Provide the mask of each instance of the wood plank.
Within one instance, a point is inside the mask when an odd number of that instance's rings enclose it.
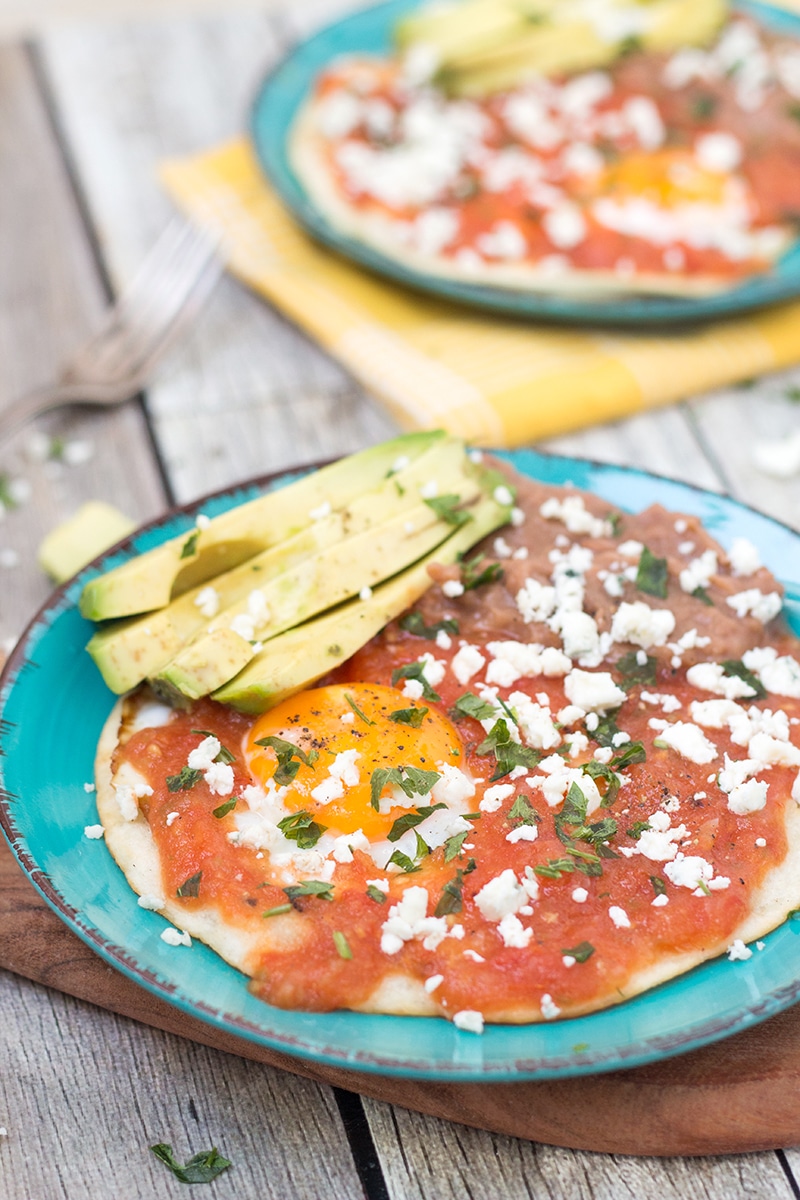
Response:
[[[7,1131],[1,1150],[4,1200],[113,1197],[117,1200],[185,1197],[185,1188],[148,1150],[153,1143],[168,1142],[181,1163],[193,1153],[215,1146],[234,1164],[215,1184],[215,1197],[257,1196],[269,1200],[330,1195],[355,1200],[363,1196],[330,1088],[147,1027],[2,972],[4,1067],[0,1080],[0,1121]]]
[[[61,157],[56,147],[27,54],[17,47],[0,47],[0,176],[3,180],[0,225],[0,362],[0,406],[25,390],[54,378],[64,357],[87,338],[105,304],[102,286],[87,246]],[[139,522],[154,515],[163,505],[163,491],[140,410],[136,402],[103,415],[71,410],[27,428],[0,448],[0,475],[26,484],[31,498],[0,521],[0,552],[15,552],[19,564],[0,569],[4,600],[0,609],[0,640],[17,634],[47,596],[51,586],[35,563],[35,550],[45,533],[89,498],[109,500]],[[34,429],[46,429],[68,440],[81,440],[93,454],[90,463],[72,468],[55,462],[31,463],[24,453]]]
[[[127,277],[147,245],[167,219],[171,208],[155,177],[158,161],[227,139],[245,125],[248,105],[258,80],[281,49],[279,39],[265,16],[240,13],[233,17],[202,17],[191,22],[174,19],[109,26],[85,26],[46,38],[44,57],[72,150],[116,279]],[[390,435],[396,427],[334,363],[283,318],[231,280],[225,280],[187,341],[178,348],[147,396],[157,439],[179,500],[250,476],[311,459],[346,453]]]

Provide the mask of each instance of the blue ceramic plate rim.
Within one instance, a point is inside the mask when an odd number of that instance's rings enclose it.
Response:
[[[296,219],[316,240],[368,269],[414,289],[463,304],[513,316],[566,322],[639,326],[667,322],[674,324],[713,319],[757,309],[800,294],[800,239],[794,243],[772,270],[716,296],[691,298],[633,296],[608,300],[590,301],[444,279],[409,268],[336,229],[316,205],[296,175],[288,158],[287,134],[320,69],[338,55],[352,51],[377,54],[389,50],[389,32],[399,16],[419,4],[419,0],[389,0],[385,3],[344,16],[298,44],[263,80],[251,108],[250,133],[262,170]],[[735,8],[756,17],[771,28],[800,37],[800,15],[753,0],[736,0]]]
[[[99,729],[114,700],[82,649],[92,626],[77,615],[77,599],[85,580],[135,553],[192,527],[198,510],[213,515],[272,486],[283,486],[308,468],[242,484],[176,509],[137,531],[56,591],[26,629],[0,677],[0,824],[21,866],[52,909],[91,949],[134,981],[182,1011],[234,1035],[306,1059],[359,1071],[429,1080],[502,1082],[567,1077],[637,1066],[694,1049],[740,1031],[779,1012],[800,999],[800,921],[790,919],[764,939],[765,948],[746,963],[716,959],[637,998],[587,1017],[533,1026],[488,1026],[482,1038],[458,1030],[443,1019],[289,1012],[263,1005],[248,994],[245,978],[199,942],[189,949],[166,947],[159,937],[164,919],[142,909],[103,844],[82,837],[84,825],[95,823],[94,801],[81,785],[92,778],[93,751]],[[787,565],[800,562],[800,534],[730,498],[634,469],[523,450],[501,454],[526,474],[553,484],[569,483],[598,492],[620,508],[634,511],[652,502],[699,515],[723,544],[734,536],[750,536],[787,587],[787,614],[800,633],[800,578],[786,579]],[[60,736],[77,761],[52,765],[41,747]],[[77,709],[72,696],[75,684],[82,703]]]

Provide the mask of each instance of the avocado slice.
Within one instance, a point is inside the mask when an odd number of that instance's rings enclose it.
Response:
[[[95,632],[87,648],[111,690],[121,695],[149,676],[156,675],[195,638],[203,633],[216,616],[247,600],[252,590],[266,586],[307,560],[315,559],[348,538],[361,536],[403,513],[409,514],[420,505],[420,490],[435,480],[439,494],[460,493],[467,480],[478,476],[478,469],[468,460],[460,439],[440,439],[406,466],[400,466],[375,489],[270,549],[212,580],[211,615],[204,602],[205,584],[194,588],[158,611],[105,624]],[[431,510],[427,510],[428,519],[434,519]]]
[[[80,600],[81,615],[94,620],[122,617],[165,607],[173,598],[283,541],[312,524],[314,514],[322,505],[338,511],[360,495],[379,487],[399,459],[414,459],[448,435],[437,430],[404,435],[344,458],[279,489],[241,505],[211,520],[205,528],[195,528],[87,582]]]
[[[247,713],[260,713],[312,683],[346,660],[391,620],[412,604],[432,584],[427,568],[431,563],[452,563],[462,553],[509,519],[510,509],[485,496],[473,511],[474,520],[453,532],[447,540],[412,566],[376,588],[369,600],[353,599],[334,610],[274,637],[236,677],[212,694],[212,698]]]
[[[257,645],[360,593],[363,588],[373,588],[439,546],[452,532],[453,526],[440,518],[424,503],[379,526],[304,560],[265,585],[254,589],[247,598],[226,610],[211,622],[207,631],[172,659],[150,682],[162,694],[180,694],[193,700],[224,686],[257,652]],[[457,510],[472,523],[471,510],[483,496],[475,482],[465,481],[457,492],[463,505]],[[252,617],[253,610],[264,615],[259,622]]]

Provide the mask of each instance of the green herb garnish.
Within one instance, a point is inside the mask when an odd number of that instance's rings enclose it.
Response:
[[[464,870],[457,869],[455,877],[444,885],[441,895],[436,907],[434,915],[440,917],[461,912],[463,907],[463,882]]]
[[[640,651],[631,651],[620,658],[615,665],[616,669],[622,677],[621,682],[622,689],[628,691],[637,686],[651,686],[656,684],[657,678],[657,661],[655,657],[647,655],[645,663],[640,663],[639,658]]]
[[[448,634],[457,635],[459,631],[458,621],[450,618],[444,619],[427,626],[422,615],[419,611],[413,611],[400,618],[399,623],[400,628],[417,636],[423,637],[427,640],[434,640],[439,632],[444,632]]]
[[[374,885],[370,884],[366,890],[366,895],[375,902],[381,904],[385,904],[388,895]]]
[[[278,821],[277,826],[288,840],[296,841],[299,849],[310,849],[315,846],[327,827],[316,822],[308,811],[300,810]]]
[[[220,749],[213,762],[228,764],[236,762],[235,755],[223,745],[220,745]],[[190,732],[205,737],[212,737],[216,738],[216,736],[211,730],[193,729]]]
[[[479,553],[470,560],[463,561],[461,568],[461,581],[466,591],[473,590],[491,583],[501,581],[504,577],[504,569],[499,562],[491,563],[481,570],[478,569],[485,557],[484,553]]]
[[[426,707],[419,708],[411,707],[406,709],[396,710],[389,714],[389,720],[395,723],[409,726],[413,728],[420,728],[425,717],[430,710]]]
[[[668,576],[667,559],[655,557],[645,545],[642,551],[639,561],[635,583],[639,590],[662,599],[667,598],[667,584]]]
[[[293,743],[275,736],[270,736],[257,740],[255,744],[273,749],[278,760],[273,779],[280,786],[288,785],[293,781],[298,772],[301,763],[313,768],[318,758],[318,752],[314,749],[307,753]]]
[[[632,826],[626,830],[627,835],[631,837],[634,840],[638,840],[642,833],[652,830],[652,827],[647,820],[641,820],[634,822]]]
[[[692,98],[690,106],[692,117],[699,121],[705,121],[711,119],[716,111],[719,103],[718,97],[710,93],[701,93]]]
[[[339,931],[333,931],[332,936],[338,955],[345,960],[352,960],[353,956],[352,951],[344,934]]]
[[[495,715],[495,707],[471,692],[467,692],[456,700],[453,711],[458,716],[469,716],[477,720],[492,719]]]
[[[562,954],[566,956],[570,956],[575,959],[577,963],[584,963],[590,958],[596,949],[587,941],[583,941],[573,948],[562,949]]]
[[[237,802],[237,797],[232,797],[231,799],[225,802],[216,808],[212,810],[213,816],[219,820],[235,809]]]
[[[413,873],[421,869],[413,860],[399,850],[395,850],[388,862],[398,866],[405,874]]]
[[[308,880],[298,884],[282,888],[292,905],[297,898],[307,896],[315,896],[328,901],[333,901],[333,884],[316,880]]]
[[[691,594],[693,598],[697,599],[707,606],[713,606],[714,603],[709,594],[707,589],[701,586],[699,586],[693,590]]]
[[[753,690],[753,696],[747,699],[763,699],[767,697],[767,692],[760,680],[753,672],[746,668],[742,660],[724,660],[721,665],[725,675],[739,677]]]
[[[345,693],[345,698],[352,711],[354,712],[356,716],[369,726],[374,726],[375,722],[366,716],[356,703],[352,695],[348,693]]]
[[[616,717],[619,710],[616,709],[599,719],[598,724],[594,730],[589,731],[587,727],[587,734],[600,745],[607,747],[613,746],[613,739],[620,731],[616,722]]]
[[[449,863],[461,853],[464,842],[471,831],[467,830],[453,836],[444,843],[444,859],[445,863]]]
[[[197,552],[197,545],[200,531],[195,528],[189,535],[183,544],[179,558],[181,559],[193,557]]]
[[[380,799],[384,788],[388,785],[398,786],[410,800],[415,794],[427,795],[440,778],[439,772],[426,771],[419,768],[401,766],[389,768],[378,768],[372,774],[370,783],[371,789],[371,804],[376,811],[380,811]]]
[[[199,889],[202,876],[202,870],[187,878],[178,888],[176,894],[180,898],[197,898],[199,894]]]
[[[506,821],[518,827],[521,825],[530,826],[538,824],[540,819],[538,814],[525,796],[518,795],[506,817]]]
[[[293,906],[290,902],[273,907],[261,913],[263,918],[269,918],[287,913],[293,911]]]
[[[398,841],[404,833],[420,824],[434,812],[447,807],[443,802],[430,806],[419,807],[415,811],[406,813],[395,820],[387,836],[390,842]]]
[[[517,766],[534,767],[540,762],[541,755],[536,751],[512,740],[506,720],[499,717],[485,738],[477,747],[475,753],[480,756],[495,755],[496,767],[490,779],[493,782],[507,775]]]
[[[415,680],[421,684],[423,689],[422,696],[427,701],[438,702],[442,699],[432,688],[425,676],[423,663],[416,661],[402,666],[393,670],[391,680],[393,687],[402,679]]]
[[[576,861],[571,858],[563,858],[559,859],[551,859],[545,864],[534,867],[534,872],[543,878],[556,879],[560,878],[564,874],[569,874],[575,871],[576,867]]]
[[[167,788],[171,792],[176,792],[193,788],[202,777],[202,771],[186,766],[184,766],[178,774],[166,777]]]
[[[613,770],[620,771],[634,764],[646,761],[646,752],[642,743],[638,741],[634,742],[633,741],[626,744],[624,750],[618,755],[613,758],[610,764]]]
[[[610,766],[593,759],[581,765],[583,773],[593,779],[596,784],[599,779],[605,783],[605,790],[601,795],[601,806],[608,809],[617,797],[621,783],[619,777]]]
[[[149,1147],[157,1158],[169,1168],[179,1181],[190,1184],[211,1182],[225,1170],[231,1166],[231,1161],[219,1154],[216,1148],[200,1152],[192,1156],[184,1165],[180,1165],[174,1157],[171,1144],[159,1143]]]
[[[472,515],[464,510],[461,498],[456,494],[448,494],[441,496],[427,498],[423,501],[433,510],[437,517],[455,528],[459,528],[474,519]]]
[[[653,887],[654,892],[656,896],[665,895],[667,891],[664,880],[656,876],[648,876]]]

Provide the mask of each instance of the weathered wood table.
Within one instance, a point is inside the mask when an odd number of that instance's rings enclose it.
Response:
[[[236,1164],[210,1191],[220,1197],[392,1197],[661,1197],[800,1196],[800,1152],[791,1150],[717,1159],[631,1159],[566,1151],[490,1135],[352,1096],[134,1023],[6,972],[0,974],[0,1193],[7,1200],[125,1200],[182,1195],[182,1187],[147,1150],[154,1141],[171,1141],[180,1157],[216,1143]],[[62,357],[88,333],[108,297],[126,280],[169,218],[170,208],[153,173],[159,158],[199,149],[240,130],[258,77],[292,39],[330,13],[330,3],[307,3],[271,17],[240,11],[225,16],[167,17],[134,24],[88,24],[0,50],[0,403],[53,376]],[[36,457],[29,428],[0,449],[1,494],[19,503],[0,523],[0,638],[14,639],[49,589],[34,560],[42,534],[89,497],[109,500],[138,520],[241,478],[357,448],[392,433],[392,424],[355,382],[274,312],[229,280],[223,281],[197,325],[143,398],[111,414],[53,416],[36,427],[67,442],[65,462]],[[720,489],[800,526],[800,479],[774,480],[756,471],[751,456],[755,440],[782,437],[796,427],[800,410],[785,376],[553,442],[552,449],[641,466],[713,489]]]

